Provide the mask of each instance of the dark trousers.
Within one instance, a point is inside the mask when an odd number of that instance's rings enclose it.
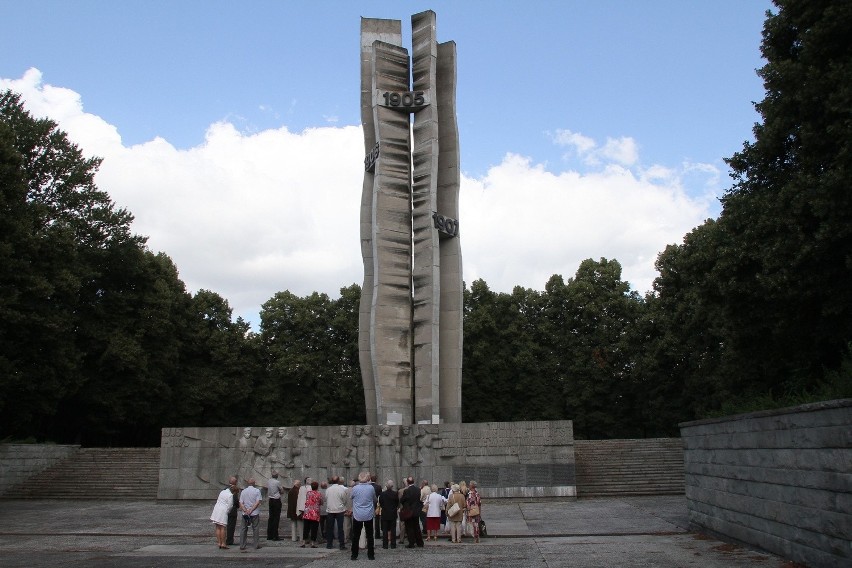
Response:
[[[279,531],[280,517],[282,506],[281,499],[269,498],[269,515],[267,531],[267,540],[278,540],[279,538],[278,529]]]
[[[381,536],[383,548],[388,548],[389,542],[391,548],[396,548],[396,519],[390,520],[382,519],[380,523],[381,527]]]
[[[303,540],[306,544],[309,540],[310,541],[316,544],[319,521],[317,520],[307,520],[307,518],[304,522],[303,536]]]
[[[325,541],[327,529],[326,528],[327,515],[321,515],[319,522],[319,533],[320,543],[326,542]]]
[[[420,519],[415,515],[406,521],[405,520],[406,533],[406,537],[408,540],[408,547],[415,547],[413,546],[423,547],[424,543],[420,527]]]
[[[362,530],[366,531],[367,548],[368,558],[372,559],[375,555],[374,546],[374,520],[372,519],[365,521],[359,521],[353,518],[351,559],[357,559],[359,550],[359,541]]]
[[[234,538],[237,521],[237,507],[232,507],[232,513],[229,513],[227,518],[226,539],[226,545],[234,545]]]
[[[344,547],[344,530],[343,532],[344,512],[338,513],[328,513],[326,524],[326,544],[327,548],[333,548],[335,525],[337,527],[338,543],[340,547]]]

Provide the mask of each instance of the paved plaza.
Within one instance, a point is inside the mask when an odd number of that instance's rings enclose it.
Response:
[[[789,568],[796,566],[773,555],[725,543],[687,530],[686,500],[682,495],[539,502],[485,502],[483,512],[490,536],[477,543],[452,544],[446,539],[428,542],[424,549],[377,549],[375,562],[367,559],[364,551],[356,561],[374,566],[439,567],[533,567],[552,568],[575,567],[681,567],[720,568],[738,567]],[[206,567],[264,566],[321,568],[354,565],[347,551],[301,548],[289,540],[267,542],[262,538],[260,549],[241,554],[237,545],[227,550],[218,550],[209,517],[215,502],[191,501],[136,501],[20,500],[4,499],[0,513],[0,557],[5,568],[41,566],[104,567]],[[291,535],[289,522],[283,518],[280,531],[282,537]],[[265,536],[267,512],[264,506],[260,533]]]

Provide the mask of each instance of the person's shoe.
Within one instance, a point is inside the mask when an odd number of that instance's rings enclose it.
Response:
[[[369,556],[368,554],[368,559],[371,560],[375,560],[375,556]]]
[[[319,547],[315,544],[313,544],[309,547],[312,548],[317,548]]]
[[[305,548],[306,544],[304,543],[300,545],[301,548]]]
[[[346,547],[344,545],[340,545],[339,549],[342,550],[346,550]]]
[[[326,548],[329,549],[333,549],[333,546],[331,545],[327,545]]]

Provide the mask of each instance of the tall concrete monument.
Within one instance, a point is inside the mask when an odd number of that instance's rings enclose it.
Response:
[[[462,315],[463,288],[458,216],[459,188],[459,149],[455,102],[456,80],[456,43],[436,43],[436,13],[427,11],[412,16],[412,56],[402,45],[401,20],[361,18],[361,110],[366,154],[360,218],[360,230],[364,272],[359,323],[359,352],[368,423],[393,425],[461,423]]]
[[[365,392],[368,423],[331,426],[301,425],[162,428],[159,499],[213,499],[230,476],[253,477],[263,485],[275,470],[286,488],[307,476],[320,480],[336,474],[348,479],[365,470],[376,473],[381,480],[409,477],[432,480],[476,480],[484,497],[576,497],[576,483],[573,424],[569,421],[461,423],[462,319],[462,274],[458,222],[459,154],[455,106],[456,60],[455,44],[435,42],[435,13],[426,12],[412,16],[412,58],[402,46],[400,20],[361,19],[361,103],[366,152],[361,214],[361,240],[365,276],[360,311],[359,352]]]

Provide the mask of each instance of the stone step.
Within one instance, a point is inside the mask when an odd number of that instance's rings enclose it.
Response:
[[[160,448],[84,448],[35,476],[7,496],[21,498],[81,499],[97,495],[99,499],[156,499],[159,481]]]
[[[647,439],[643,440],[575,440],[575,451],[577,491],[580,497],[668,494],[681,494],[685,492],[685,485],[682,442],[678,439]]]

